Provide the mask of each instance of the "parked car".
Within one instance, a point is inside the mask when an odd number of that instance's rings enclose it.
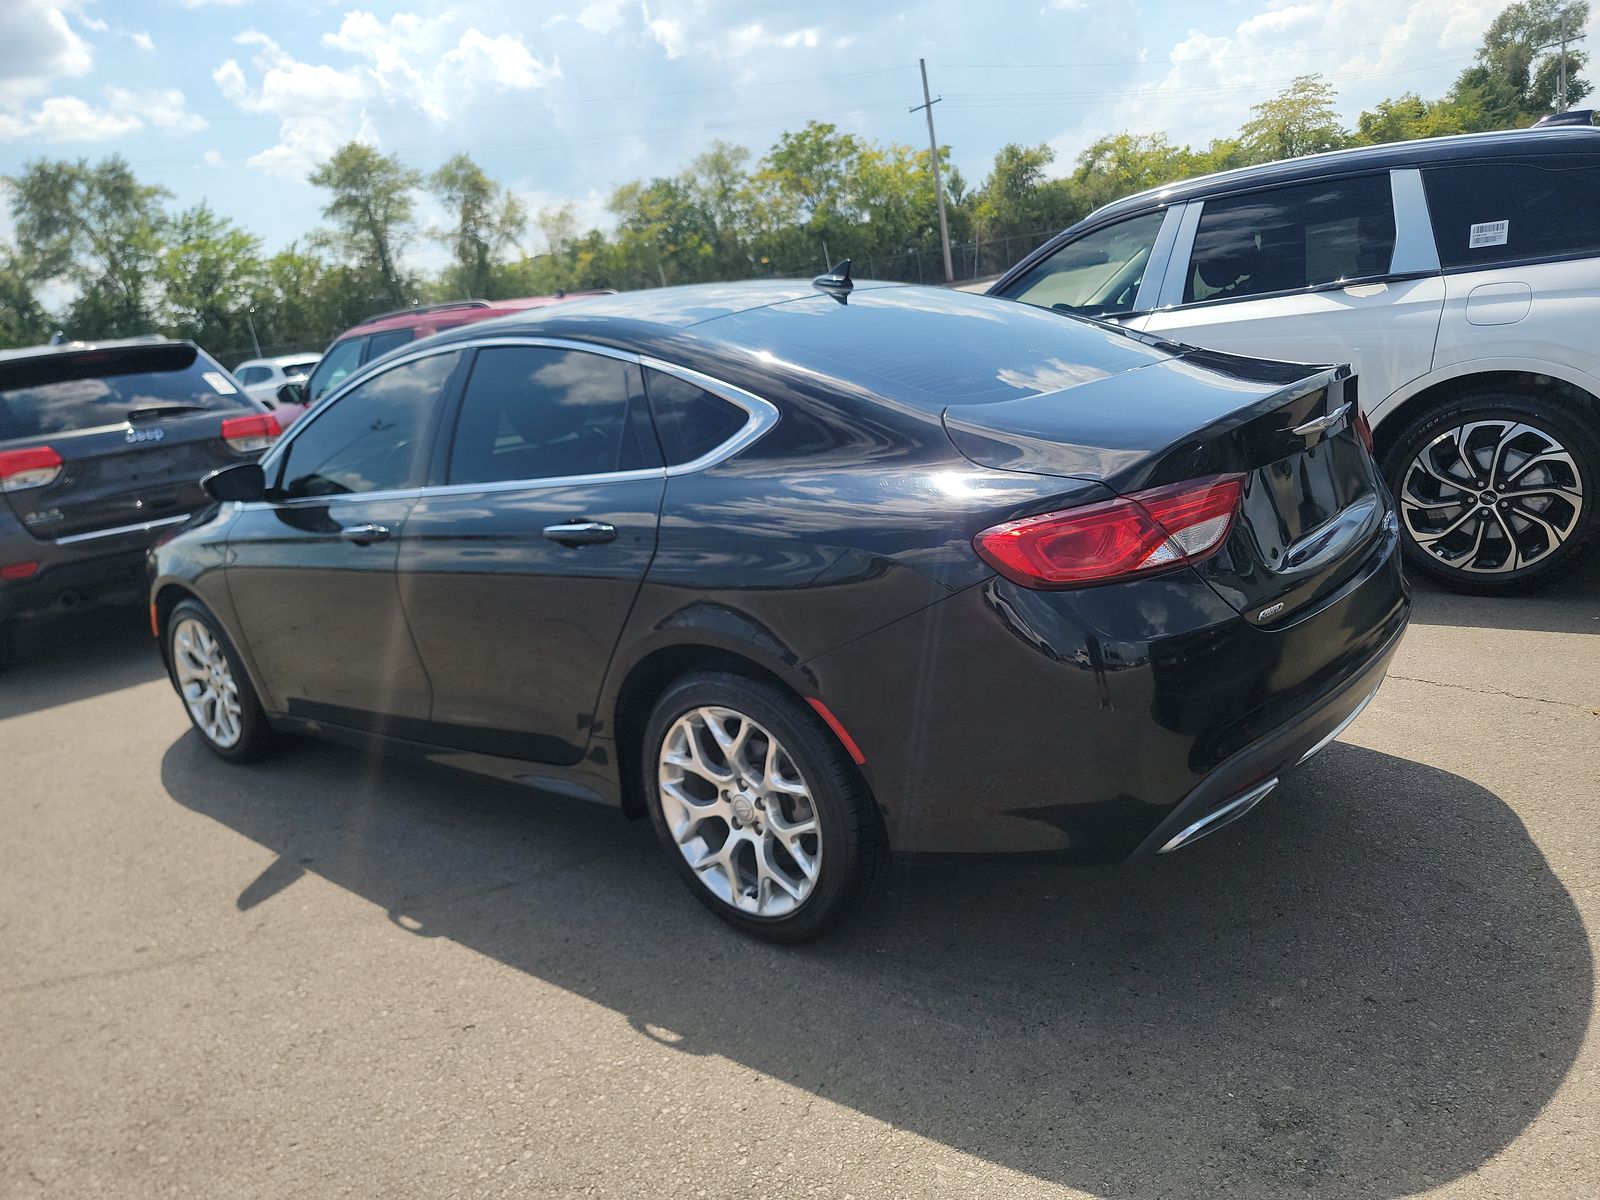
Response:
[[[321,354],[309,353],[248,360],[235,367],[233,376],[250,396],[274,407],[279,392],[286,383],[304,383],[321,358]]]
[[[152,337],[89,344],[75,343],[0,351],[0,660],[6,657],[20,621],[42,614],[107,600],[139,601],[143,590],[145,553],[154,539],[212,503],[199,481],[219,467],[254,459],[279,436],[277,418],[241,391],[220,365],[191,343]]]
[[[452,328],[514,313],[594,296],[614,294],[610,289],[495,301],[473,299],[403,309],[369,318],[340,335],[327,348],[318,366],[305,383],[302,395],[282,393],[283,402],[312,405],[356,371],[359,367],[413,341]]]
[[[1017,264],[993,286],[990,294],[1122,324],[1180,342],[1282,359],[1354,363],[1385,477],[1398,502],[1406,554],[1414,569],[1448,587],[1471,592],[1506,592],[1547,580],[1575,561],[1600,524],[1600,338],[1600,130],[1588,125],[1453,137],[1334,152],[1213,175],[1130,196],[1093,214]]]
[[[1409,612],[1392,510],[1364,443],[1349,372],[1171,348],[1151,338],[974,295],[895,285],[813,287],[779,282],[656,290],[538,311],[438,336],[350,376],[261,461],[210,477],[220,510],[155,549],[151,620],[198,736],[223,759],[249,759],[280,729],[418,745],[445,761],[649,815],[669,858],[697,896],[736,927],[779,941],[816,935],[866,891],[885,856],[1051,851],[1084,859],[1124,859],[1174,850],[1245,812],[1352,720],[1378,689]]]

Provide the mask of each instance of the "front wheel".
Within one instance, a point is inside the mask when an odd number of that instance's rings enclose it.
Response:
[[[876,808],[863,780],[828,729],[812,713],[778,688],[737,675],[706,673],[680,679],[659,700],[646,728],[642,761],[652,823],[670,859],[697,897],[727,922],[748,933],[775,942],[800,942],[817,936],[857,905],[873,885],[884,861],[883,835]]]
[[[259,756],[271,741],[271,731],[257,696],[233,648],[214,616],[196,600],[183,600],[173,609],[166,627],[167,651],[173,682],[183,701],[192,723],[209,749],[229,761],[242,762]]]
[[[1421,574],[1452,590],[1480,594],[1516,593],[1547,582],[1576,561],[1596,525],[1596,485],[1600,454],[1594,434],[1562,409],[1533,396],[1482,394],[1421,417],[1399,435],[1385,455],[1384,472],[1395,499],[1408,563]]]

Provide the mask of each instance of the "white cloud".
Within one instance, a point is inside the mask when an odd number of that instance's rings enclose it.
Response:
[[[150,89],[138,91],[112,86],[105,88],[106,104],[100,107],[78,97],[49,97],[31,111],[0,112],[0,141],[27,139],[53,143],[101,141],[124,137],[150,126],[170,134],[192,133],[206,127],[205,120],[187,109],[185,96],[179,89]]]
[[[575,19],[578,24],[591,33],[604,34],[612,32],[623,24],[623,0],[595,0],[579,12]]]
[[[645,24],[648,33],[662,48],[668,59],[675,59],[683,56],[688,51],[688,41],[682,24],[677,20],[664,17],[652,18],[648,4],[643,4],[642,11]]]
[[[69,24],[65,14],[73,8],[65,0],[5,0],[0,5],[0,114],[10,110],[12,118],[23,101],[47,92],[57,79],[85,76],[93,66],[93,50]]]
[[[132,32],[127,35],[139,50],[149,52],[154,50],[154,44],[153,40],[148,32]]]
[[[225,161],[220,152],[213,148],[205,151],[201,158],[202,163],[207,166],[214,167],[220,167],[225,165]]]
[[[181,0],[185,8],[196,9],[210,6],[219,7],[239,7],[251,2],[251,0]]]
[[[453,9],[433,18],[400,12],[386,22],[370,12],[347,12],[336,30],[322,36],[323,45],[357,60],[346,67],[302,61],[265,34],[249,29],[234,40],[253,49],[248,68],[230,57],[212,73],[223,96],[247,112],[276,116],[280,123],[277,144],[247,160],[252,165],[287,178],[301,179],[338,147],[353,139],[377,142],[368,111],[419,110],[437,123],[450,121],[484,95],[539,89],[560,76],[559,61],[539,58],[517,33],[490,35],[471,25],[462,29]]]

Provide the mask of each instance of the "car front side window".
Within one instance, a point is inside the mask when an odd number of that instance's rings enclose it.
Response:
[[[1005,296],[1027,303],[1090,317],[1116,315],[1132,311],[1166,213],[1162,210],[1143,214],[1091,232],[1065,245],[1035,266],[1006,289]]]
[[[399,490],[417,487],[426,482],[428,454],[438,406],[460,356],[460,351],[432,355],[396,366],[358,384],[327,407],[316,412],[287,445],[274,498],[281,500]]]

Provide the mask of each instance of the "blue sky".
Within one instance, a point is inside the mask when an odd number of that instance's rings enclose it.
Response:
[[[702,0],[418,0],[383,6],[309,0],[0,0],[0,174],[34,157],[124,155],[143,178],[166,185],[184,205],[206,200],[278,248],[319,223],[320,195],[303,177],[332,148],[358,135],[424,171],[464,149],[536,208],[572,200],[586,221],[604,222],[603,199],[619,181],[678,170],[717,136],[763,151],[781,131],[817,117],[879,140],[925,144],[916,61],[928,59],[940,137],[969,181],[977,182],[1004,141],[1051,142],[1061,172],[1094,136],[1124,128],[1201,142],[1235,129],[1254,104],[1300,72],[1321,71],[1337,86],[1346,119],[1377,99],[1409,89],[1436,96],[1465,64],[1502,0],[1317,0],[1310,2],[1167,3],[1162,0],[988,0],[982,3],[813,0],[805,5]],[[420,240],[411,261],[427,267],[439,253]]]

